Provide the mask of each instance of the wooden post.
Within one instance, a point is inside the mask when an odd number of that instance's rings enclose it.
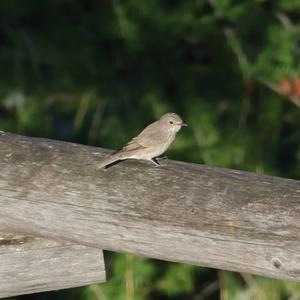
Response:
[[[109,152],[98,148],[42,139],[36,139],[2,133],[0,137],[0,229],[45,237],[71,241],[79,244],[152,257],[162,259],[216,268],[250,273],[285,279],[300,280],[300,182],[245,172],[171,161],[167,161],[163,167],[155,167],[151,163],[135,161],[122,162],[105,171],[96,169],[96,165]]]
[[[58,242],[37,238],[12,234],[0,233],[0,298],[32,293],[62,289],[97,283],[105,281],[105,271],[102,251],[98,249],[67,243],[63,244]]]

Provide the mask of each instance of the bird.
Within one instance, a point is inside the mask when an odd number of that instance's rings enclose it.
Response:
[[[160,119],[152,123],[145,128],[135,137],[130,140],[120,151],[116,152],[105,159],[97,166],[97,169],[107,168],[111,165],[124,160],[130,159],[145,160],[153,162],[157,166],[161,166],[157,159],[157,157],[164,153],[169,147],[172,142],[174,141],[176,134],[183,126],[188,126],[183,121],[180,116],[175,113],[170,112],[161,116]]]

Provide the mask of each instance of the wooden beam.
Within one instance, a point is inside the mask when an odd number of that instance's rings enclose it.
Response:
[[[44,239],[5,233],[0,233],[0,298],[46,291],[62,289],[97,283],[105,281],[105,271],[102,251],[98,249],[75,245],[61,243]]]
[[[108,152],[98,148],[42,139],[37,139],[2,133],[0,137],[0,230],[19,232],[45,237],[71,241],[80,244],[152,257],[162,259],[235,271],[245,272],[286,279],[300,280],[300,181],[278,178],[251,173],[172,161],[167,161],[163,167],[155,167],[151,163],[135,161],[123,162],[106,170],[96,170],[96,166]]]

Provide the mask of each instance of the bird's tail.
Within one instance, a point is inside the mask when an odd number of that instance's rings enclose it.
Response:
[[[97,164],[97,169],[102,169],[110,165],[123,159],[119,153],[114,153],[116,154],[113,154],[105,159],[98,165]]]

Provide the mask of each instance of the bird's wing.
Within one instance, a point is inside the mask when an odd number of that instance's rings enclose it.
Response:
[[[157,129],[156,121],[145,128],[139,135],[135,137],[124,146],[120,152],[124,152],[131,151],[148,148],[151,147],[156,146],[158,141],[161,139],[160,134],[160,133]]]

